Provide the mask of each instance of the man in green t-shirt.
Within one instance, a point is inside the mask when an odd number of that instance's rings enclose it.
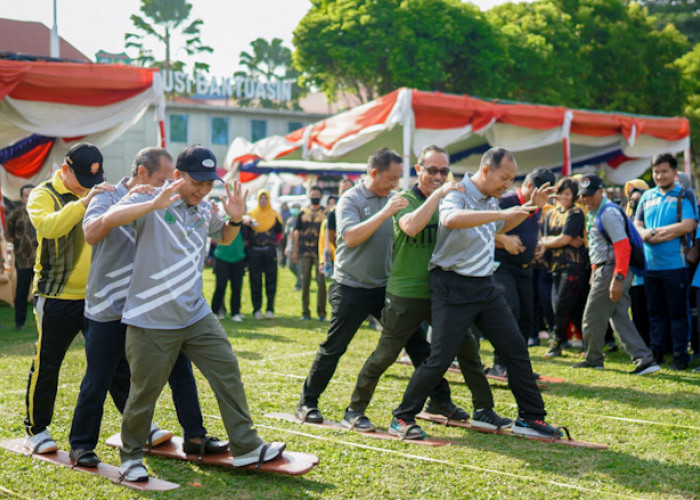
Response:
[[[439,214],[438,207],[441,199],[452,190],[464,190],[462,183],[445,182],[450,173],[448,152],[436,146],[427,146],[422,151],[415,166],[419,183],[399,195],[408,199],[408,206],[394,214],[394,258],[386,291],[386,297],[381,320],[383,330],[377,346],[362,368],[343,421],[343,425],[361,432],[372,432],[376,429],[364,414],[380,377],[397,358],[404,346],[416,368],[430,355],[430,348],[420,324],[431,319],[431,307],[428,265],[435,245]],[[483,416],[483,427],[507,426],[507,420],[497,416],[493,411],[493,398],[475,345],[470,353],[464,348],[458,356],[462,373],[472,393],[475,412],[474,425],[480,425],[479,416]],[[431,393],[426,412],[443,415],[453,420],[466,420],[470,416],[451,402],[449,383],[443,378]]]

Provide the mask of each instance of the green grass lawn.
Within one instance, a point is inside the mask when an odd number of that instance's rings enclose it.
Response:
[[[700,375],[687,371],[679,374],[666,369],[652,376],[636,377],[626,374],[633,366],[624,353],[610,354],[604,371],[570,369],[580,358],[572,353],[554,360],[543,360],[544,346],[531,350],[535,371],[567,380],[543,391],[550,421],[569,427],[574,438],[610,444],[610,451],[599,451],[566,447],[425,424],[424,428],[431,436],[452,439],[458,444],[434,448],[272,420],[263,416],[269,412],[292,411],[319,343],[325,338],[326,325],[315,321],[300,322],[300,292],[294,291],[290,271],[281,269],[275,320],[235,322],[222,320],[240,363],[252,415],[263,439],[286,441],[288,449],[316,453],[321,463],[308,475],[296,478],[248,472],[153,457],[145,458],[151,474],[181,484],[174,492],[142,495],[166,498],[319,498],[492,498],[496,497],[581,498],[700,498]],[[99,478],[1,450],[0,494],[31,498],[89,498],[136,497],[142,494]],[[12,310],[6,306],[0,307],[0,380],[0,440],[23,436],[24,393],[36,335],[32,318],[25,332],[12,331]],[[340,421],[361,365],[375,346],[379,333],[369,329],[360,329],[319,404],[326,418]],[[68,449],[68,433],[85,365],[83,340],[79,337],[71,347],[63,364],[51,433],[62,449]],[[397,363],[383,376],[367,415],[380,427],[387,427],[413,369]],[[205,424],[211,434],[226,437],[214,397],[201,373],[196,372]],[[181,434],[167,387],[157,404],[156,424]],[[514,399],[506,386],[493,385],[497,411],[506,416],[515,417]],[[111,402],[106,402],[101,441],[120,430],[120,417]],[[458,375],[449,373],[455,403],[471,411],[470,395]],[[119,464],[118,452],[101,444],[96,451],[104,462]],[[210,269],[205,271],[205,295],[210,298],[213,280]],[[246,280],[243,313],[252,316]],[[491,363],[492,347],[484,342],[483,354],[486,365]]]

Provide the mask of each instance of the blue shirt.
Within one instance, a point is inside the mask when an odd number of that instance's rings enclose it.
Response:
[[[638,220],[643,221],[645,229],[652,229],[678,223],[677,203],[680,190],[680,186],[677,182],[673,189],[662,195],[658,187],[646,190],[640,199],[635,217]],[[644,243],[644,250],[647,270],[656,271],[679,269],[687,266],[681,247],[681,238],[679,237],[668,241],[656,244]],[[696,213],[693,200],[684,196],[682,200],[682,207],[681,220],[696,219]]]

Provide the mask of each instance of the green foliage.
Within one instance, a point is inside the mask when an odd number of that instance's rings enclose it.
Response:
[[[661,29],[668,24],[672,24],[687,37],[691,43],[696,43],[700,42],[700,2],[697,0],[641,0],[641,3],[648,8],[649,12],[655,16],[657,28]]]
[[[173,60],[171,51],[182,48],[187,55],[191,56],[202,53],[213,53],[213,48],[203,44],[200,37],[200,30],[203,23],[202,19],[197,19],[183,26],[189,18],[192,5],[185,0],[141,0],[141,11],[144,17],[134,14],[130,18],[137,32],[124,34],[126,49],[134,49],[138,50],[138,56],[133,59],[139,64],[146,66],[152,66],[179,71],[184,69],[185,63],[180,60]],[[165,47],[165,56],[163,60],[156,60],[152,49],[145,44],[147,38],[154,38]],[[208,71],[209,65],[197,61],[194,65],[195,70]],[[181,39],[183,44],[180,48],[174,46],[175,41]]]
[[[691,139],[692,157],[697,164],[700,154],[700,43],[697,43],[692,50],[677,60],[675,64],[681,72],[683,77],[683,83],[687,96],[683,112],[683,115],[689,118],[691,130]]]
[[[294,31],[294,61],[296,68],[305,75],[304,80],[324,91],[328,98],[334,100],[339,90],[350,91],[367,100],[405,86],[427,90],[439,90],[468,93],[489,86],[498,62],[498,44],[494,44],[495,34],[476,7],[453,0],[417,0],[411,1],[389,0],[341,0],[335,1],[317,0]]]
[[[292,66],[292,54],[290,49],[282,45],[283,41],[277,37],[269,41],[259,38],[249,43],[252,49],[250,52],[242,51],[239,55],[239,65],[245,68],[245,71],[237,71],[233,76],[251,76],[263,81],[286,80],[293,80],[292,89],[292,103],[277,102],[266,99],[260,99],[259,106],[267,108],[284,108],[301,109],[299,105],[299,98],[308,92],[308,88],[300,86],[299,81],[300,73]],[[236,101],[243,106],[250,106],[255,103],[252,99],[240,98]]]

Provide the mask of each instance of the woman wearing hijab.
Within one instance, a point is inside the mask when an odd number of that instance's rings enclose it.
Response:
[[[262,276],[265,275],[265,288],[267,300],[265,317],[269,319],[274,318],[274,301],[276,292],[277,272],[277,246],[282,236],[283,229],[281,216],[270,205],[270,199],[269,192],[265,190],[260,190],[257,197],[258,201],[257,206],[249,212],[249,216],[246,220],[248,245],[249,275],[254,318],[262,320]]]

